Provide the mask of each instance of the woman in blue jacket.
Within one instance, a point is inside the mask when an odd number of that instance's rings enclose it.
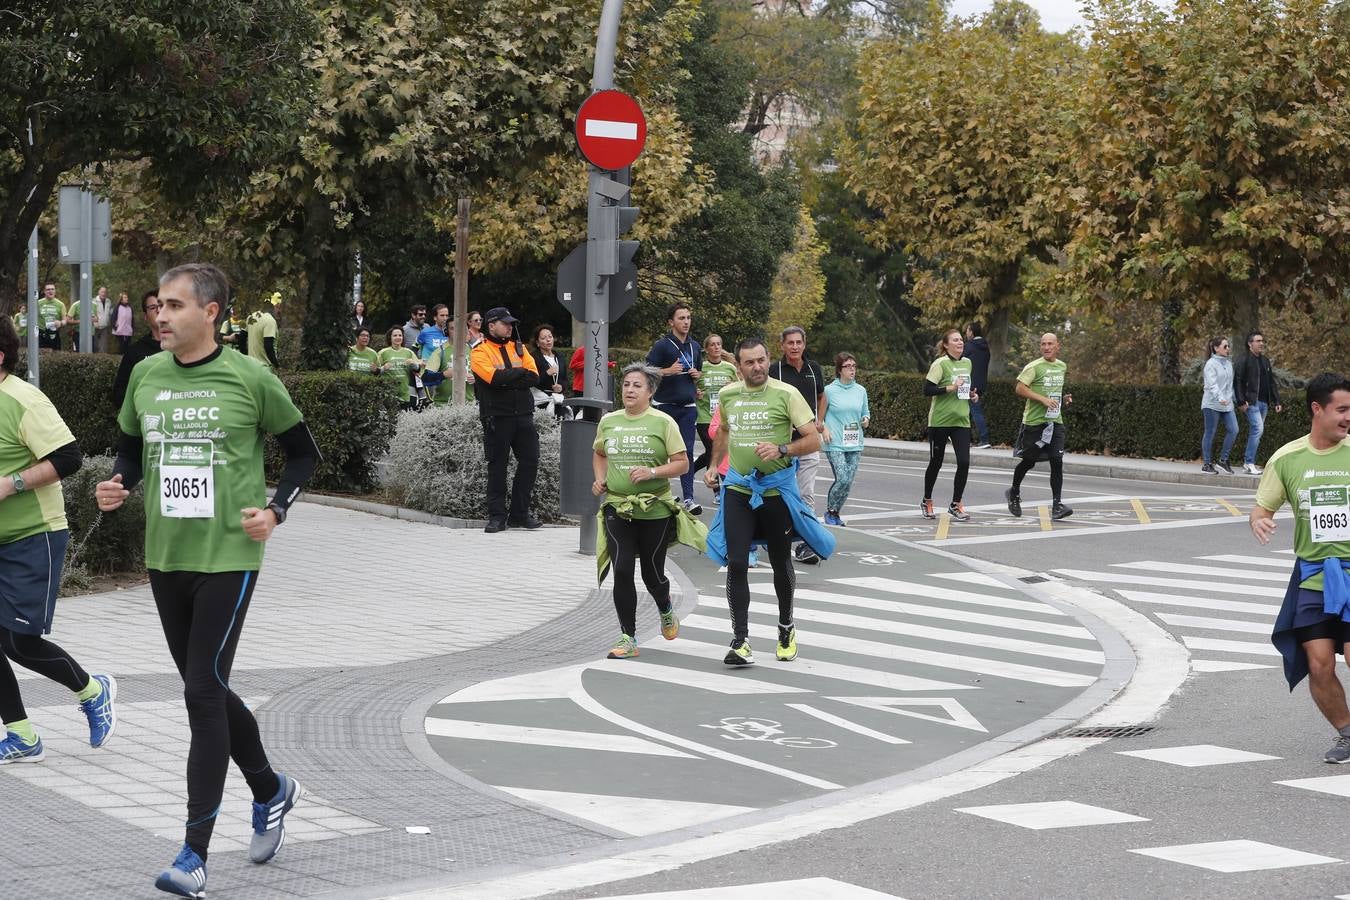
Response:
[[[824,419],[825,427],[822,437],[825,452],[834,474],[834,482],[828,493],[825,523],[829,525],[844,526],[840,513],[850,491],[862,456],[864,431],[870,422],[870,409],[866,389],[856,381],[857,361],[852,354],[841,352],[835,358],[836,379],[824,388]]]

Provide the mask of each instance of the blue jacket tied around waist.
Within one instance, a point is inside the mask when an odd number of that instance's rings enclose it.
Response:
[[[835,549],[836,539],[815,517],[814,512],[801,497],[796,480],[797,459],[793,459],[792,466],[766,476],[755,469],[748,477],[730,467],[723,481],[722,498],[707,537],[707,556],[719,565],[727,565],[727,553],[724,523],[725,495],[730,486],[744,487],[750,491],[750,508],[756,509],[762,506],[764,491],[778,489],[790,513],[795,537],[803,541],[823,559],[828,559]],[[764,546],[766,541],[755,538],[751,546]]]
[[[1350,621],[1350,574],[1345,571],[1345,561],[1333,557],[1322,561],[1297,560],[1271,636],[1272,643],[1282,654],[1285,675],[1291,692],[1309,672],[1306,653],[1293,633],[1301,582],[1321,572],[1323,576],[1324,613],[1339,616],[1342,621]]]

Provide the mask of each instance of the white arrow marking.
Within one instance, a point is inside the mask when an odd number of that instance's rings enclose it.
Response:
[[[879,697],[829,697],[828,699],[863,707],[986,733],[987,729],[961,704],[953,698],[901,698]],[[949,719],[897,707],[919,706],[940,707],[948,714]]]
[[[584,134],[589,137],[596,137],[622,140],[635,141],[638,135],[638,127],[636,123],[593,119],[587,119],[584,124]]]
[[[820,710],[805,704],[784,704],[789,708],[793,709],[828,723],[852,732],[887,743],[899,745],[912,742],[877,731],[835,715]]]

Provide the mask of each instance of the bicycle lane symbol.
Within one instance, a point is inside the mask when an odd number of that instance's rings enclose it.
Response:
[[[854,558],[860,565],[877,566],[890,566],[903,561],[898,554],[874,553],[862,551],[839,551],[834,556]]]
[[[700,727],[722,731],[721,738],[732,741],[751,741],[772,743],[778,746],[799,749],[825,749],[838,747],[837,743],[829,739],[792,736],[787,736],[780,722],[764,718],[754,717],[733,716],[720,719],[720,725],[701,724]]]

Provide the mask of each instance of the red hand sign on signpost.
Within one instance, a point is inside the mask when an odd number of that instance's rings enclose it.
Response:
[[[612,171],[622,169],[632,164],[642,151],[647,133],[645,118],[637,101],[618,90],[602,90],[590,96],[581,106],[578,112],[575,129],[578,145],[584,157],[598,168]]]

